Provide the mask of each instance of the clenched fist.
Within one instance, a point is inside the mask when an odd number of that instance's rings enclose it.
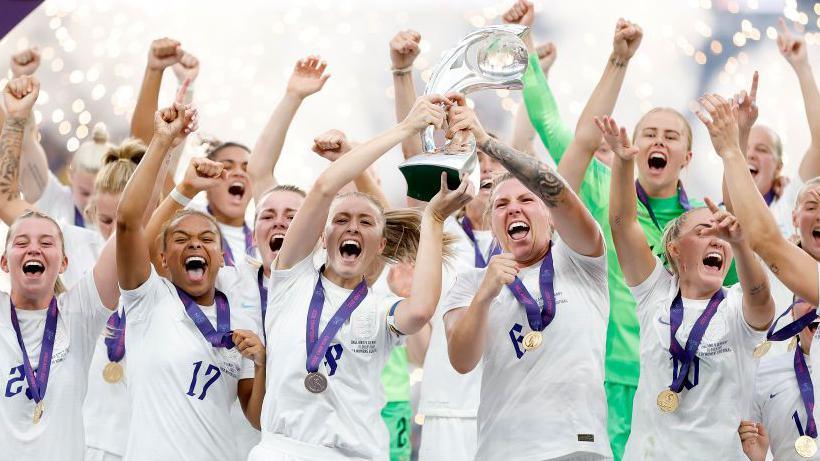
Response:
[[[641,42],[643,33],[641,27],[620,17],[616,25],[613,41],[613,54],[617,62],[624,64],[629,61],[637,50]]]
[[[153,41],[149,51],[147,67],[152,70],[161,71],[170,66],[179,62],[184,53],[181,48],[180,42],[169,38],[161,38]]]
[[[177,144],[188,134],[196,130],[197,126],[197,110],[187,105],[175,103],[172,106],[156,111],[154,118],[154,137],[169,142],[172,146]]]
[[[212,188],[218,185],[227,177],[227,173],[221,162],[215,162],[203,157],[193,157],[190,162],[183,179],[180,184],[180,188],[184,196],[192,198],[198,193]]]
[[[483,290],[485,295],[489,298],[492,299],[498,296],[503,288],[514,281],[520,269],[512,254],[508,253],[502,253],[492,257],[487,267],[482,281],[479,290]]]
[[[10,118],[28,118],[36,101],[39,94],[40,85],[38,80],[32,76],[24,75],[13,79],[9,81],[4,90],[4,100],[7,113]]]
[[[173,71],[179,82],[182,82],[188,80],[189,84],[194,82],[198,75],[200,67],[199,64],[199,60],[193,55],[184,51],[178,62],[174,63],[172,67]]]
[[[312,148],[313,152],[332,162],[336,160],[351,149],[352,147],[345,134],[339,130],[331,129],[317,136],[314,140],[314,144]]]
[[[11,68],[13,76],[17,77],[25,75],[33,75],[39,66],[41,61],[39,48],[35,47],[32,47],[15,54],[11,58]]]
[[[402,69],[411,66],[420,52],[419,44],[422,36],[417,32],[413,30],[405,30],[397,33],[391,40],[389,44],[391,61],[393,69]]]
[[[535,12],[533,3],[528,0],[517,0],[515,4],[502,15],[502,20],[506,23],[523,25],[531,28],[534,22]]]

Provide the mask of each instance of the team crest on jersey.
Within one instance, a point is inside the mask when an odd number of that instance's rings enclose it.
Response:
[[[367,306],[363,310],[361,305],[351,316],[350,322],[351,340],[367,340],[375,338],[377,331],[377,322],[375,309],[369,308],[371,306]]]
[[[238,380],[240,373],[240,366],[242,359],[240,352],[234,347],[230,349],[224,348],[218,348],[218,354],[220,357],[220,362],[219,364],[221,371]]]

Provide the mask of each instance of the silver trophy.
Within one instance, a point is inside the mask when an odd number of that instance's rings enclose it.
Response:
[[[447,52],[433,72],[424,92],[425,95],[458,92],[465,94],[486,89],[522,89],[522,79],[528,64],[528,51],[521,37],[528,32],[528,27],[519,25],[497,25],[483,28],[471,33],[462,39],[454,48]],[[407,196],[427,202],[439,191],[441,174],[446,171],[449,188],[454,189],[458,187],[462,175],[471,173],[477,164],[476,145],[473,135],[459,134],[440,148],[436,146],[433,126],[428,126],[421,134],[424,151],[402,163],[399,167],[408,185]]]

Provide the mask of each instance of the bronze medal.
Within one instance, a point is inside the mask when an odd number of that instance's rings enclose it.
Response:
[[[531,350],[536,349],[542,344],[543,340],[543,334],[539,331],[531,331],[525,335],[522,342],[524,349],[528,351]]]
[[[657,398],[657,405],[660,410],[665,413],[671,413],[676,411],[679,405],[679,398],[678,394],[674,392],[669,389],[665,389],[660,392]]]
[[[122,366],[119,362],[110,362],[103,368],[103,377],[105,381],[111,384],[119,383],[122,379],[124,374],[124,370]]]
[[[753,353],[754,358],[758,359],[762,357],[768,353],[772,346],[772,342],[767,340],[766,340],[756,346]]]
[[[44,405],[43,401],[39,401],[35,406],[33,414],[33,423],[37,425],[40,421],[44,412]]]
[[[802,435],[794,442],[795,450],[800,457],[805,458],[811,458],[816,454],[817,450],[817,445],[814,439],[806,435]]]
[[[304,381],[305,388],[312,393],[317,394],[324,392],[326,390],[328,383],[327,378],[323,375],[317,372],[308,373]]]

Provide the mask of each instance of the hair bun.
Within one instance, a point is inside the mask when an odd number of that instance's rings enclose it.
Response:
[[[95,143],[104,144],[109,140],[109,134],[106,126],[103,122],[99,122],[94,125],[92,132],[92,138]]]

